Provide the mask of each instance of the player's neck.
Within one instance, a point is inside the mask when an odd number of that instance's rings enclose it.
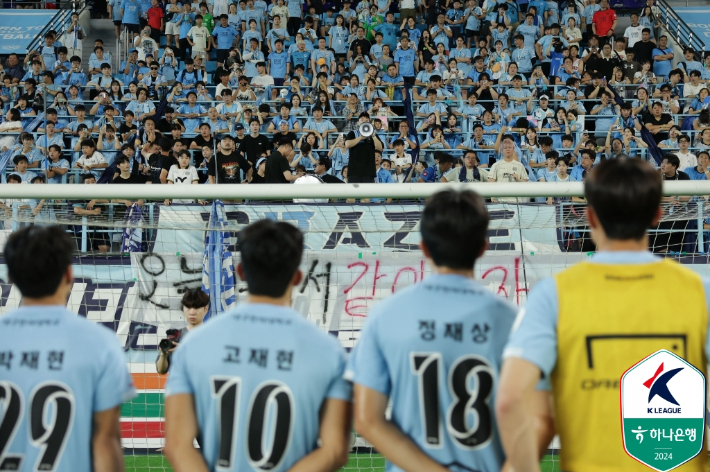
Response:
[[[437,266],[433,265],[433,269],[436,275],[457,275],[472,279],[475,279],[473,270],[459,269],[453,269],[448,267],[442,266]]]
[[[605,237],[597,238],[594,240],[597,245],[597,252],[648,252],[648,235],[644,235],[644,237],[639,240],[630,239],[624,240],[619,240],[609,239]]]
[[[264,304],[287,307],[291,307],[292,303],[291,296],[291,290],[287,290],[284,295],[278,298],[260,295],[249,295],[247,298],[247,303],[252,304]]]
[[[35,298],[23,297],[21,302],[21,306],[25,307],[34,306],[56,306],[65,307],[67,300],[66,294],[59,291],[52,295],[45,297],[39,298]]]

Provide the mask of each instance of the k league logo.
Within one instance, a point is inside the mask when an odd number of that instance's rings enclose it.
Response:
[[[651,468],[663,472],[674,469],[696,457],[703,449],[706,404],[705,385],[705,377],[697,368],[672,352],[665,350],[660,350],[637,363],[626,371],[621,378],[621,403],[622,433],[624,449],[631,457]]]

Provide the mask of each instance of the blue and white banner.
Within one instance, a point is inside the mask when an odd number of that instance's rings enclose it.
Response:
[[[392,204],[260,204],[224,205],[225,224],[222,229],[230,234],[228,250],[234,252],[238,250],[236,235],[245,225],[266,218],[291,222],[304,233],[306,250],[324,251],[377,252],[399,252],[418,251],[419,237],[419,222],[422,206],[417,204],[396,205]],[[493,251],[560,252],[556,227],[557,207],[548,205],[500,205],[487,205],[490,217],[489,238]],[[200,205],[173,205],[161,207],[155,244],[153,251],[161,253],[192,252],[202,252],[205,247],[205,231],[211,215],[210,208]]]
[[[698,39],[707,46],[710,45],[710,10],[706,7],[681,7],[673,6],[673,10],[690,28]],[[673,21],[673,19],[669,17],[669,21]]]
[[[15,53],[23,55],[27,53],[27,47],[30,43],[53,18],[57,14],[58,10],[11,10],[3,9],[0,15],[0,54],[6,54]]]

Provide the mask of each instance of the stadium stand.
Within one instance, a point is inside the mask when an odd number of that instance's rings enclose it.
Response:
[[[33,40],[25,56],[5,57],[0,97],[4,111],[0,132],[2,183],[16,173],[24,184],[41,174],[51,184],[80,184],[90,174],[100,183],[113,183],[119,172],[114,163],[120,153],[129,156],[133,182],[190,183],[195,174],[200,183],[262,183],[268,156],[281,138],[288,137],[295,147],[288,159],[292,170],[300,166],[324,181],[348,181],[347,134],[357,129],[359,113],[366,111],[384,147],[375,182],[384,183],[451,181],[512,182],[511,166],[522,166],[517,181],[582,181],[591,165],[623,155],[651,161],[667,179],[706,179],[710,141],[709,83],[710,59],[701,58],[699,42],[664,2],[614,4],[625,16],[618,16],[607,0],[576,3],[536,0],[530,2],[460,1],[315,2],[250,0],[231,4],[223,0],[191,4],[110,0],[105,7],[110,20],[88,18],[88,11],[66,12]],[[501,143],[510,135],[516,148],[511,164],[503,156]],[[184,148],[192,156],[188,168],[181,170],[176,156]],[[445,173],[439,163],[443,152],[455,158],[453,167]],[[234,152],[223,152],[221,137],[234,136]],[[27,157],[27,165],[14,163],[21,154]],[[94,17],[105,6],[94,3]],[[463,159],[469,149],[475,157]]]

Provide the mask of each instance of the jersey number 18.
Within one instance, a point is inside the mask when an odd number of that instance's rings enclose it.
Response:
[[[493,425],[490,402],[494,381],[494,370],[485,358],[475,355],[465,355],[453,362],[447,376],[449,392],[453,398],[452,404],[448,406],[446,417],[446,429],[456,445],[464,449],[473,450],[486,446],[492,437]],[[411,364],[413,373],[418,376],[419,402],[425,436],[425,442],[429,447],[437,448],[442,446],[442,429],[439,404],[439,374],[443,361],[441,353],[429,353],[415,352],[410,354]],[[473,388],[469,387],[473,378]]]

